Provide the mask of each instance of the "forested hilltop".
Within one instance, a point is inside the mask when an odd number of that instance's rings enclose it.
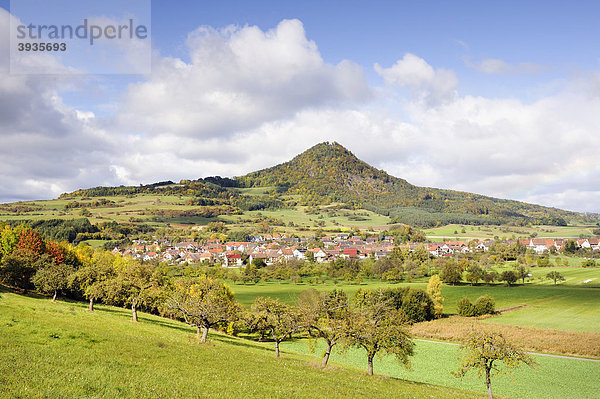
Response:
[[[506,200],[475,194],[457,191],[415,186],[402,179],[394,177],[363,162],[338,143],[320,143],[287,162],[267,169],[250,173],[236,179],[242,186],[249,187],[278,186],[286,193],[303,195],[318,203],[337,202],[351,203],[356,207],[395,217],[397,221],[411,224],[422,225],[434,220],[443,223],[484,223],[497,224],[515,221],[538,224],[565,225],[568,219],[576,217],[578,213],[510,200]]]
[[[563,226],[586,217],[578,213],[511,200],[506,200],[475,194],[457,191],[415,186],[403,179],[394,177],[363,162],[340,144],[327,142],[316,145],[289,161],[279,165],[234,178],[210,177],[193,180],[183,180],[178,183],[167,181],[146,185],[135,186],[101,187],[79,190],[61,195],[60,199],[67,200],[74,199],[66,206],[88,208],[120,206],[105,199],[88,201],[94,198],[112,196],[131,196],[143,194],[184,196],[185,205],[199,207],[177,216],[191,216],[214,217],[221,215],[241,214],[246,211],[292,209],[298,205],[313,207],[335,205],[336,208],[356,210],[363,209],[389,217],[391,223],[404,223],[416,226],[428,227],[453,223],[476,225],[490,224],[537,225],[552,225]],[[252,189],[266,189],[259,195],[255,195]],[[88,198],[87,202],[76,201],[77,197]]]

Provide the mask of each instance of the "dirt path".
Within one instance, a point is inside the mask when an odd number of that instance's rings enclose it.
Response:
[[[531,355],[550,357],[557,358],[576,360],[595,362],[600,362],[600,359],[595,359],[578,357],[562,355],[548,354],[544,353],[530,352],[525,352]],[[443,344],[456,346],[460,346],[458,343],[439,341],[420,339],[413,339],[416,341]]]

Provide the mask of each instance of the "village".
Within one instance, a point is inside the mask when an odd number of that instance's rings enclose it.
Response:
[[[238,267],[243,265],[245,260],[251,262],[255,259],[262,259],[267,265],[286,260],[309,260],[319,263],[325,263],[339,259],[362,260],[370,258],[379,259],[387,257],[396,247],[403,247],[412,252],[421,247],[426,249],[432,257],[448,257],[476,252],[487,252],[497,241],[509,245],[517,242],[535,254],[553,253],[560,252],[570,239],[562,238],[534,238],[521,240],[487,241],[472,240],[468,241],[453,241],[416,243],[410,242],[404,243],[392,236],[386,236],[381,239],[360,237],[342,233],[331,237],[324,237],[318,240],[313,237],[305,238],[294,237],[284,234],[271,234],[251,236],[245,242],[222,242],[218,239],[208,239],[204,244],[191,240],[173,243],[163,239],[150,242],[142,240],[135,240],[132,246],[126,249],[114,248],[112,252],[144,261],[162,261],[170,263],[204,263],[219,264],[224,267]],[[600,251],[600,239],[595,238],[573,240],[578,248],[596,251]]]

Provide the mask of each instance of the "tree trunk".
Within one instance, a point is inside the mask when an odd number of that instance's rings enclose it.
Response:
[[[206,340],[208,333],[209,328],[207,327],[203,327],[202,330],[201,342],[204,343],[206,342]]]
[[[89,306],[89,311],[92,312],[94,311],[94,302],[93,297],[90,297]]]
[[[488,370],[486,370],[486,382],[488,391],[488,395],[489,399],[493,399],[493,396],[491,386],[491,382],[490,371]]]
[[[277,340],[275,340],[275,348],[276,358],[279,358],[280,356],[279,346],[280,342]]]
[[[52,302],[55,302],[57,297],[57,290],[55,290],[54,293],[52,300]]]
[[[373,374],[373,355],[368,355],[368,372],[371,377]]]
[[[333,345],[332,344],[328,342],[327,344],[327,348],[324,355],[322,363],[322,367],[326,367],[329,359],[331,350]]]
[[[131,305],[132,315],[132,319],[134,322],[138,322],[137,311],[136,305],[134,304]]]

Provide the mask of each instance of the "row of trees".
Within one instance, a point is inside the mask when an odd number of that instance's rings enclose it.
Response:
[[[295,334],[307,334],[315,340],[323,339],[326,346],[321,365],[326,366],[334,346],[338,345],[345,349],[352,347],[361,347],[366,350],[369,374],[373,374],[373,359],[379,353],[393,354],[404,364],[409,364],[409,357],[413,352],[413,344],[408,333],[408,325],[414,322],[433,319],[436,315],[441,315],[441,303],[436,303],[426,291],[405,288],[369,291],[360,289],[351,301],[344,291],[319,292],[313,288],[304,291],[300,294],[297,307],[269,297],[257,297],[247,313],[234,299],[230,289],[220,281],[207,277],[200,277],[195,279],[185,278],[176,281],[166,296],[165,313],[182,319],[188,324],[196,328],[200,341],[205,342],[209,328],[219,327],[230,331],[240,329],[259,334],[262,339],[269,338],[275,343],[275,356],[280,357],[280,343],[290,338]],[[432,285],[430,290],[435,293],[435,298],[440,302],[439,286]]]

